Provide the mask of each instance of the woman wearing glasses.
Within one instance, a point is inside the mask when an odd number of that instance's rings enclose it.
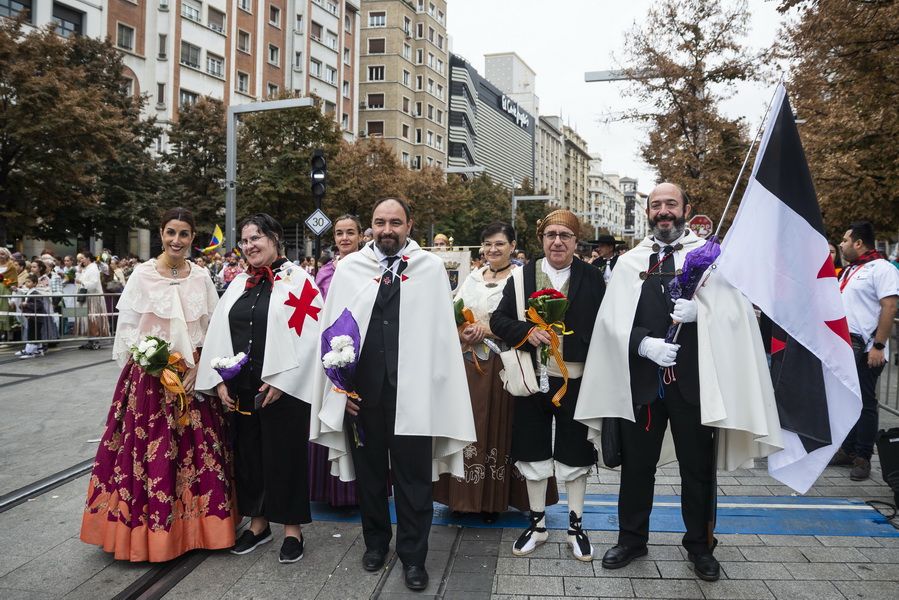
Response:
[[[465,449],[465,479],[461,480],[444,474],[434,486],[434,499],[455,511],[481,513],[484,521],[493,522],[499,512],[505,511],[510,505],[522,511],[528,508],[527,488],[524,479],[510,461],[513,415],[513,399],[503,388],[499,375],[502,363],[495,350],[505,350],[509,347],[494,335],[489,326],[490,318],[500,301],[509,276],[517,267],[510,261],[516,245],[514,228],[506,223],[496,222],[487,226],[481,234],[482,250],[486,264],[469,275],[457,291],[456,300],[462,299],[464,306],[472,311],[475,323],[460,327],[459,337],[466,360],[466,370],[476,427],[477,441]],[[546,491],[546,502],[553,505],[559,498],[553,481]]]
[[[300,526],[311,522],[307,465],[307,451],[313,372],[320,367],[318,314],[322,306],[321,295],[310,275],[284,258],[280,252],[284,237],[281,225],[267,214],[259,213],[246,218],[239,227],[240,247],[249,265],[248,271],[235,277],[220,301],[210,323],[204,356],[197,379],[197,388],[205,393],[217,396],[228,409],[234,411],[233,436],[237,508],[240,515],[252,517],[250,525],[237,540],[231,553],[245,554],[272,540],[271,522],[284,524],[284,537],[279,556],[280,563],[292,563],[302,558],[305,545]],[[212,367],[210,360],[237,356],[242,351],[249,358],[235,376],[224,383],[219,372]]]

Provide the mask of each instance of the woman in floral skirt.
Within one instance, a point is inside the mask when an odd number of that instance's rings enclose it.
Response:
[[[218,398],[204,398],[193,393],[200,350],[204,341],[208,322],[217,302],[216,290],[207,274],[186,260],[195,235],[194,216],[183,208],[167,210],[161,221],[162,255],[135,268],[117,305],[119,316],[113,355],[123,366],[91,475],[80,538],[87,543],[99,545],[120,560],[165,562],[195,548],[223,549],[232,547],[235,539],[229,452],[227,447],[222,407]],[[131,349],[149,334],[168,341],[171,352],[180,352],[185,370],[181,376],[186,395],[186,404],[162,385],[159,378],[149,374],[131,360]]]

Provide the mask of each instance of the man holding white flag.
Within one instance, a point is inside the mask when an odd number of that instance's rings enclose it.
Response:
[[[783,85],[778,86],[749,182],[731,228],[724,241],[717,271],[765,313],[775,323],[772,345],[772,375],[785,448],[768,458],[770,475],[803,494],[812,486],[857,420],[861,406],[859,385],[847,322],[817,200],[794,119]]]

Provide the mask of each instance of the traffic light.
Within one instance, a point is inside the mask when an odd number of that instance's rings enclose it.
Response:
[[[320,198],[325,195],[327,169],[323,151],[319,149],[314,151],[312,159],[311,182],[311,186],[313,197]]]

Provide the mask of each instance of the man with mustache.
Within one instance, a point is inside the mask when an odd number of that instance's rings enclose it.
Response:
[[[720,565],[713,555],[715,469],[714,430],[728,431],[719,441],[718,465],[732,470],[754,457],[768,455],[782,447],[773,390],[752,305],[719,275],[710,274],[693,298],[672,300],[669,285],[683,265],[687,253],[707,243],[684,226],[691,211],[688,195],[677,185],[662,182],[649,194],[646,211],[652,234],[619,259],[593,331],[604,342],[590,345],[575,418],[589,427],[591,440],[598,440],[604,418],[619,417],[621,478],[618,508],[619,542],[605,553],[601,565],[608,570],[624,567],[636,558],[646,555],[657,463],[675,458],[663,442],[669,422],[681,476],[681,508],[686,531],[682,541],[697,577],[711,582],[720,578]],[[673,322],[682,324],[676,343],[666,342],[666,335]]]
[[[367,571],[378,571],[385,565],[392,535],[388,501],[388,483],[393,483],[397,520],[396,552],[403,564],[405,584],[410,590],[424,590],[430,581],[425,566],[433,512],[432,480],[445,471],[463,477],[463,450],[476,436],[462,352],[458,341],[447,273],[441,258],[420,248],[410,237],[413,224],[410,206],[402,200],[388,198],[375,203],[372,219],[373,241],[341,260],[334,273],[320,321],[323,329],[329,327],[347,309],[358,323],[362,339],[354,381],[357,398],[348,397],[320,377],[317,395],[323,406],[312,423],[311,439],[330,448],[329,457],[343,481],[356,479],[365,545],[362,564]],[[344,415],[355,420],[362,444],[347,439]]]

